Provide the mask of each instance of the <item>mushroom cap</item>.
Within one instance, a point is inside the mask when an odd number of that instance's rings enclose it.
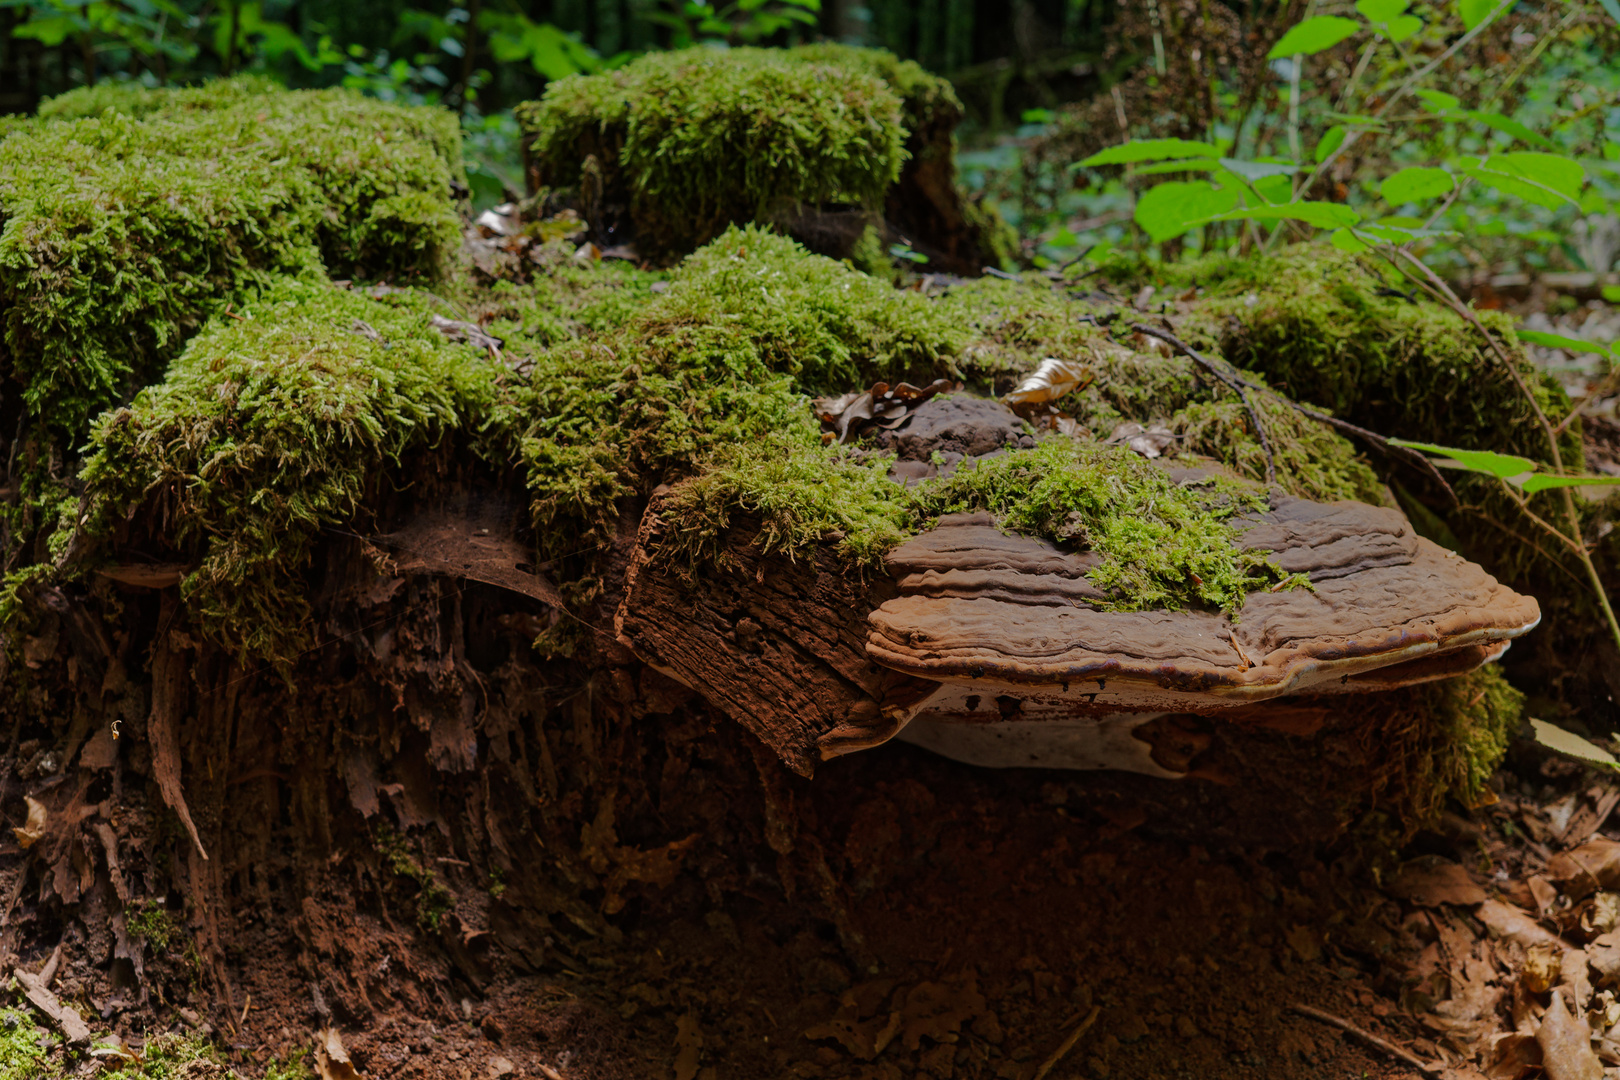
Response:
[[[1314,588],[1251,593],[1234,619],[1210,611],[1115,611],[1096,606],[1108,598],[1084,576],[1101,561],[1093,552],[1068,552],[1042,539],[1002,533],[986,514],[951,515],[894,550],[886,561],[902,592],[869,615],[868,656],[891,670],[976,690],[1057,704],[1056,698],[1100,712],[1164,710],[1210,712],[1308,690],[1313,693],[1377,690],[1458,674],[1500,655],[1508,640],[1532,629],[1541,618],[1536,601],[1503,586],[1481,568],[1417,535],[1400,511],[1351,502],[1326,504],[1274,495],[1269,512],[1238,519],[1238,548],[1267,551],[1284,571],[1307,575]]]

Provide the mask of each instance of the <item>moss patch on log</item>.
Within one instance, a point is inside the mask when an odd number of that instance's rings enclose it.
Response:
[[[0,141],[0,327],[5,345],[0,376],[20,383],[33,415],[77,441],[89,417],[148,383],[206,319],[278,275],[437,280],[448,271],[460,241],[452,185],[463,179],[453,115],[390,105],[344,91],[268,92],[261,82],[231,81],[194,90],[152,91],[126,87],[91,88],[46,104],[43,117]]]
[[[664,259],[695,249],[735,223],[767,220],[805,205],[845,204],[875,208],[900,174],[905,133],[901,98],[875,75],[777,50],[698,48],[650,55],[614,71],[553,81],[539,101],[518,106],[532,180],[539,186],[580,188],[587,219],[599,218],[603,204],[625,201],[641,253]]]
[[[289,281],[244,304],[241,314],[218,318],[192,340],[164,379],[97,423],[82,478],[89,509],[80,531],[89,539],[108,539],[136,509],[162,525],[162,541],[176,556],[195,563],[180,585],[197,626],[231,648],[276,661],[288,661],[304,643],[310,605],[301,579],[319,530],[361,519],[383,473],[409,452],[430,446],[453,430],[475,429],[490,412],[503,369],[478,348],[448,343],[431,325],[432,303],[406,291],[376,301],[332,286]]]

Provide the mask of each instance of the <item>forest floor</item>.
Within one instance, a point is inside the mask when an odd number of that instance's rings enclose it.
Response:
[[[1413,1078],[1426,1073],[1334,1025],[1339,1020],[1456,1080],[1532,1077],[1541,1052],[1533,1038],[1511,1036],[1513,1017],[1545,1011],[1551,998],[1524,973],[1541,936],[1564,952],[1565,983],[1576,977],[1569,953],[1614,925],[1615,904],[1593,922],[1594,899],[1577,906],[1555,886],[1558,854],[1599,835],[1620,836],[1620,784],[1525,746],[1491,782],[1497,801],[1417,835],[1379,885],[1364,866],[1343,861],[1247,857],[1147,833],[1128,809],[1111,821],[1070,802],[1086,781],[1043,772],[982,773],[894,743],[828,774],[827,833],[841,835],[858,894],[847,918],[865,944],[844,942],[813,900],[786,898],[772,867],[753,868],[758,880],[717,906],[689,874],[627,919],[623,941],[561,952],[543,974],[519,974],[498,963],[482,995],[389,1009],[337,1034],[361,1075],[382,1078],[727,1078],[1166,1078]],[[238,1003],[206,1019],[156,993],[145,1007],[113,1010],[131,1049],[166,1029],[214,1034],[227,1062],[249,1076],[296,1057],[331,1010],[282,962],[282,927],[247,928]],[[370,936],[351,948],[381,956],[381,981],[413,979],[411,932],[359,912],[343,933]],[[66,948],[55,965],[57,984],[92,984],[103,961],[89,944]],[[185,970],[180,958],[147,963],[156,988]],[[126,1065],[111,1055],[68,1068],[79,1075]],[[5,855],[0,882],[10,893],[20,865]],[[339,1062],[321,1065],[322,1078],[352,1077]],[[902,871],[903,887],[862,887]],[[199,1064],[174,1076],[211,1076]]]

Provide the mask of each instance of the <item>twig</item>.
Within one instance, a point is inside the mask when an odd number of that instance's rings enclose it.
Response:
[[[1079,1040],[1094,1024],[1100,1016],[1101,1006],[1094,1006],[1089,1015],[1081,1021],[1058,1048],[1039,1066],[1033,1076],[1033,1080],[1043,1080],[1060,1062]]]
[[[1345,1020],[1322,1010],[1296,1003],[1291,1006],[1293,1011],[1338,1029],[1369,1047],[1379,1050],[1426,1074],[1439,1075],[1443,1067],[1428,1063],[1406,1050]]]
[[[1257,437],[1266,456],[1266,482],[1268,486],[1275,484],[1276,476],[1274,455],[1262,421],[1245,388],[1245,380],[1222,371],[1214,362],[1203,356],[1172,334],[1142,323],[1136,323],[1132,328],[1136,331],[1163,340],[1199,364],[1236,393],[1243,403],[1254,425]]]

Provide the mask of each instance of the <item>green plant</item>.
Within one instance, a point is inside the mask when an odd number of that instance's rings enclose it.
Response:
[[[60,1070],[49,1061],[49,1049],[56,1041],[54,1037],[36,1028],[31,1016],[23,1010],[8,1008],[0,1010],[0,1080],[47,1080],[61,1075]]]
[[[172,941],[179,933],[172,917],[163,905],[155,901],[143,901],[125,910],[126,929],[130,934],[146,943],[155,955],[167,951]]]
[[[643,18],[673,30],[671,48],[682,48],[699,43],[758,45],[781,33],[815,27],[821,7],[820,0],[737,0],[723,6],[704,0],[661,0],[662,10],[648,12]]]
[[[422,867],[410,853],[406,837],[385,824],[379,826],[376,834],[375,847],[392,873],[417,884],[417,894],[415,900],[417,922],[423,929],[437,932],[444,916],[454,908],[455,896],[439,882],[432,870]]]
[[[1403,44],[1426,27],[1424,21],[1407,12],[1408,0],[1358,0],[1358,20],[1335,15],[1312,16],[1287,31],[1267,56],[1287,65],[1289,157],[1244,159],[1228,156],[1231,144],[1178,138],[1131,141],[1099,151],[1078,163],[1083,168],[1125,166],[1138,175],[1207,176],[1165,181],[1145,190],[1135,203],[1134,220],[1153,242],[1162,244],[1202,230],[1207,245],[1213,228],[1229,223],[1247,231],[1247,239],[1266,251],[1290,230],[1305,236],[1318,229],[1341,251],[1374,253],[1409,283],[1455,313],[1479,338],[1471,344],[1496,360],[1518,388],[1545,440],[1539,449],[1552,473],[1527,475],[1518,486],[1505,482],[1536,467],[1530,460],[1441,449],[1468,468],[1496,476],[1521,515],[1581,563],[1611,633],[1620,645],[1620,626],[1584,537],[1570,487],[1603,481],[1567,471],[1560,434],[1576,415],[1573,409],[1555,425],[1512,352],[1417,252],[1437,235],[1434,225],[1472,184],[1545,210],[1580,206],[1586,174],[1583,164],[1519,121],[1487,107],[1466,109],[1458,96],[1424,85],[1443,63],[1481,35],[1512,6],[1512,1],[1458,0],[1457,17],[1464,31],[1424,64],[1407,55]],[[1473,125],[1535,150],[1510,150],[1492,143],[1477,154],[1451,154],[1438,164],[1406,163],[1385,177],[1377,189],[1386,213],[1316,196],[1319,181],[1364,138],[1389,133],[1391,110],[1411,97],[1423,102],[1431,120],[1448,125]],[[1355,75],[1340,94],[1341,109],[1374,56],[1388,50],[1402,60],[1359,93],[1369,112],[1342,114],[1344,122],[1327,130],[1315,148],[1313,167],[1304,163],[1301,140],[1302,61],[1359,35],[1368,39]],[[1543,490],[1555,490],[1561,514],[1537,513],[1529,498]],[[1273,226],[1262,240],[1255,231],[1260,224]]]

